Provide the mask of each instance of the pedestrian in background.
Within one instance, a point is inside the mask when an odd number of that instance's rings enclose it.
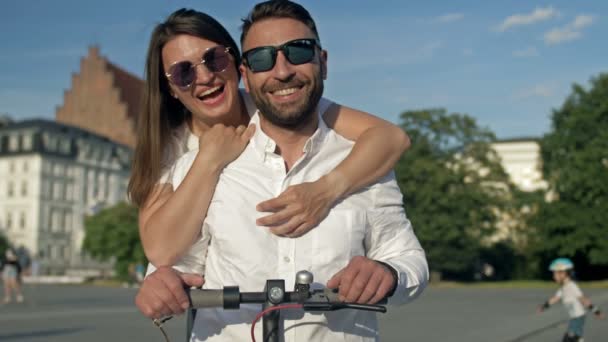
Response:
[[[21,291],[21,285],[19,279],[20,267],[19,262],[17,256],[14,251],[10,248],[8,248],[5,253],[5,260],[4,267],[2,272],[4,288],[4,303],[10,303],[12,300],[12,295],[15,294],[15,299],[18,303],[23,302],[24,298]]]

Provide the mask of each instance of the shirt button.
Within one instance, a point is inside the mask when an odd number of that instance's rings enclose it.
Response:
[[[288,263],[292,260],[288,257],[286,256],[283,258],[284,262]]]

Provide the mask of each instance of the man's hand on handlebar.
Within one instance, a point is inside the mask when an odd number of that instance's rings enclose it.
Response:
[[[347,266],[341,270],[330,279],[326,286],[333,289],[338,288],[341,301],[363,304],[374,304],[382,299],[394,288],[396,281],[391,271],[384,265],[374,260],[361,256],[354,256]]]
[[[167,266],[162,266],[147,277],[143,282],[135,299],[136,305],[145,316],[154,319],[177,314],[182,314],[189,306],[189,300],[184,287],[199,287],[203,285],[204,281],[203,277],[199,275],[182,273]]]

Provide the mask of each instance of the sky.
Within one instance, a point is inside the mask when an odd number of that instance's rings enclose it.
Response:
[[[608,1],[496,1],[300,0],[316,20],[323,48],[328,51],[328,78],[325,84],[325,96],[339,103],[369,112],[395,123],[405,110],[444,107],[448,112],[468,114],[475,118],[480,126],[489,128],[501,139],[542,136],[551,129],[551,113],[562,105],[575,83],[588,87],[590,79],[608,71]],[[151,30],[173,11],[184,6],[208,13],[221,21],[238,42],[240,21],[257,1],[235,0],[198,1],[158,0],[114,0],[94,1],[72,0],[2,1],[0,14],[0,114],[7,114],[16,120],[38,117],[53,119],[56,107],[62,105],[64,91],[71,88],[71,76],[79,71],[81,58],[85,56],[90,46],[97,45],[102,55],[115,64],[139,77],[143,76],[145,55]]]

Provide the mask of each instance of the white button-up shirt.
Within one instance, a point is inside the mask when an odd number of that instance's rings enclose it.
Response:
[[[203,226],[201,239],[185,257],[193,270],[200,270],[205,257],[195,253],[203,245],[209,244],[206,260],[204,289],[220,289],[225,286],[238,285],[241,291],[250,292],[263,291],[267,279],[285,279],[286,291],[293,291],[296,272],[306,269],[314,274],[313,288],[322,288],[331,277],[347,265],[352,257],[360,255],[387,263],[397,270],[399,277],[396,291],[389,301],[390,304],[402,304],[416,297],[428,282],[428,268],[425,255],[404,212],[401,193],[392,173],[377,183],[343,199],[332,208],[328,216],[315,228],[303,236],[296,238],[274,236],[266,227],[256,226],[255,219],[267,215],[256,211],[255,206],[260,202],[277,196],[291,185],[314,181],[334,169],[351,151],[353,144],[328,128],[320,116],[318,129],[305,145],[302,156],[288,172],[282,157],[275,153],[276,143],[264,133],[257,114],[250,120],[258,126],[252,139],[240,157],[226,167],[221,174]],[[375,313],[364,311],[346,309],[327,313],[306,313],[296,310],[282,311],[284,340],[297,342],[320,341],[373,341],[378,339],[378,328]],[[192,336],[193,341],[247,341],[252,320],[261,309],[259,305],[242,305],[239,310],[208,309],[198,310]],[[190,151],[178,160],[174,172],[173,185],[178,186],[190,168],[198,151]],[[262,323],[256,325],[256,336],[262,336]],[[200,265],[193,265],[198,258]]]

